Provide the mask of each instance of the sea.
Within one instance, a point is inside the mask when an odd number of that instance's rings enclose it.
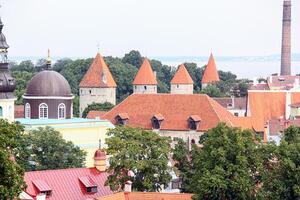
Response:
[[[252,80],[258,78],[265,78],[270,75],[276,73],[280,73],[280,55],[272,55],[268,56],[242,56],[238,57],[232,56],[215,56],[215,60],[218,70],[229,71],[237,75],[239,79],[246,78]],[[208,58],[207,56],[153,56],[149,56],[150,59],[156,59],[160,61],[164,64],[169,66],[176,67],[182,63],[188,62],[192,62],[197,63],[197,67],[201,67],[207,64]],[[300,54],[294,54],[292,57],[292,74],[300,74]],[[34,57],[25,57],[19,56],[17,57],[11,57],[10,59],[11,61],[20,62],[24,60],[31,60],[35,63],[42,58]],[[64,57],[53,57],[53,62],[59,59],[61,59]],[[78,59],[74,57],[70,59]]]

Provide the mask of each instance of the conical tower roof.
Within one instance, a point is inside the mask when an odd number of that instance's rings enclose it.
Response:
[[[209,83],[216,82],[220,81],[217,69],[213,55],[214,54],[211,54],[207,65],[204,72],[201,83]]]
[[[80,83],[80,87],[117,87],[116,82],[115,82],[111,73],[103,58],[100,54],[101,53],[97,53],[96,57],[94,58],[93,62],[84,76]]]
[[[133,85],[157,85],[156,77],[155,76],[150,63],[148,59],[146,58],[145,58],[142,65],[141,66],[133,82]]]
[[[186,68],[184,65],[185,64],[181,64],[177,70],[177,71],[174,76],[172,80],[171,79],[171,84],[193,84],[193,81]]]

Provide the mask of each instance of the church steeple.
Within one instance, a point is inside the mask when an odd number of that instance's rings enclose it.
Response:
[[[8,63],[7,55],[9,46],[6,41],[6,38],[2,32],[4,24],[3,25],[2,21],[0,16],[0,51],[1,59],[1,63]]]
[[[46,68],[44,69],[49,70],[51,69],[51,63],[52,65],[50,54],[50,49],[48,49],[48,53],[46,61]]]

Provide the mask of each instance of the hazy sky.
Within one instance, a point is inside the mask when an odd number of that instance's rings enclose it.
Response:
[[[0,0],[2,7],[0,12],[4,23],[4,32],[11,47],[9,50],[10,56],[45,56],[49,47],[55,56],[90,57],[94,56],[97,51],[97,44],[100,44],[100,52],[104,55],[120,56],[132,49],[139,49],[143,55],[150,56],[207,56],[211,51],[217,56],[243,56],[279,54],[281,42],[281,25],[283,0]],[[292,38],[293,52],[300,52],[300,11],[300,1],[293,0],[293,34]]]

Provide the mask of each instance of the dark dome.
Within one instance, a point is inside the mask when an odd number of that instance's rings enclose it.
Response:
[[[30,81],[27,86],[27,88],[25,96],[46,96],[65,97],[71,97],[72,95],[69,83],[67,81],[62,75],[57,72],[53,71],[45,70],[35,75]]]
[[[3,93],[14,92],[15,88],[16,88],[16,84],[15,80],[11,75],[8,69],[8,63],[0,63],[0,93]]]

